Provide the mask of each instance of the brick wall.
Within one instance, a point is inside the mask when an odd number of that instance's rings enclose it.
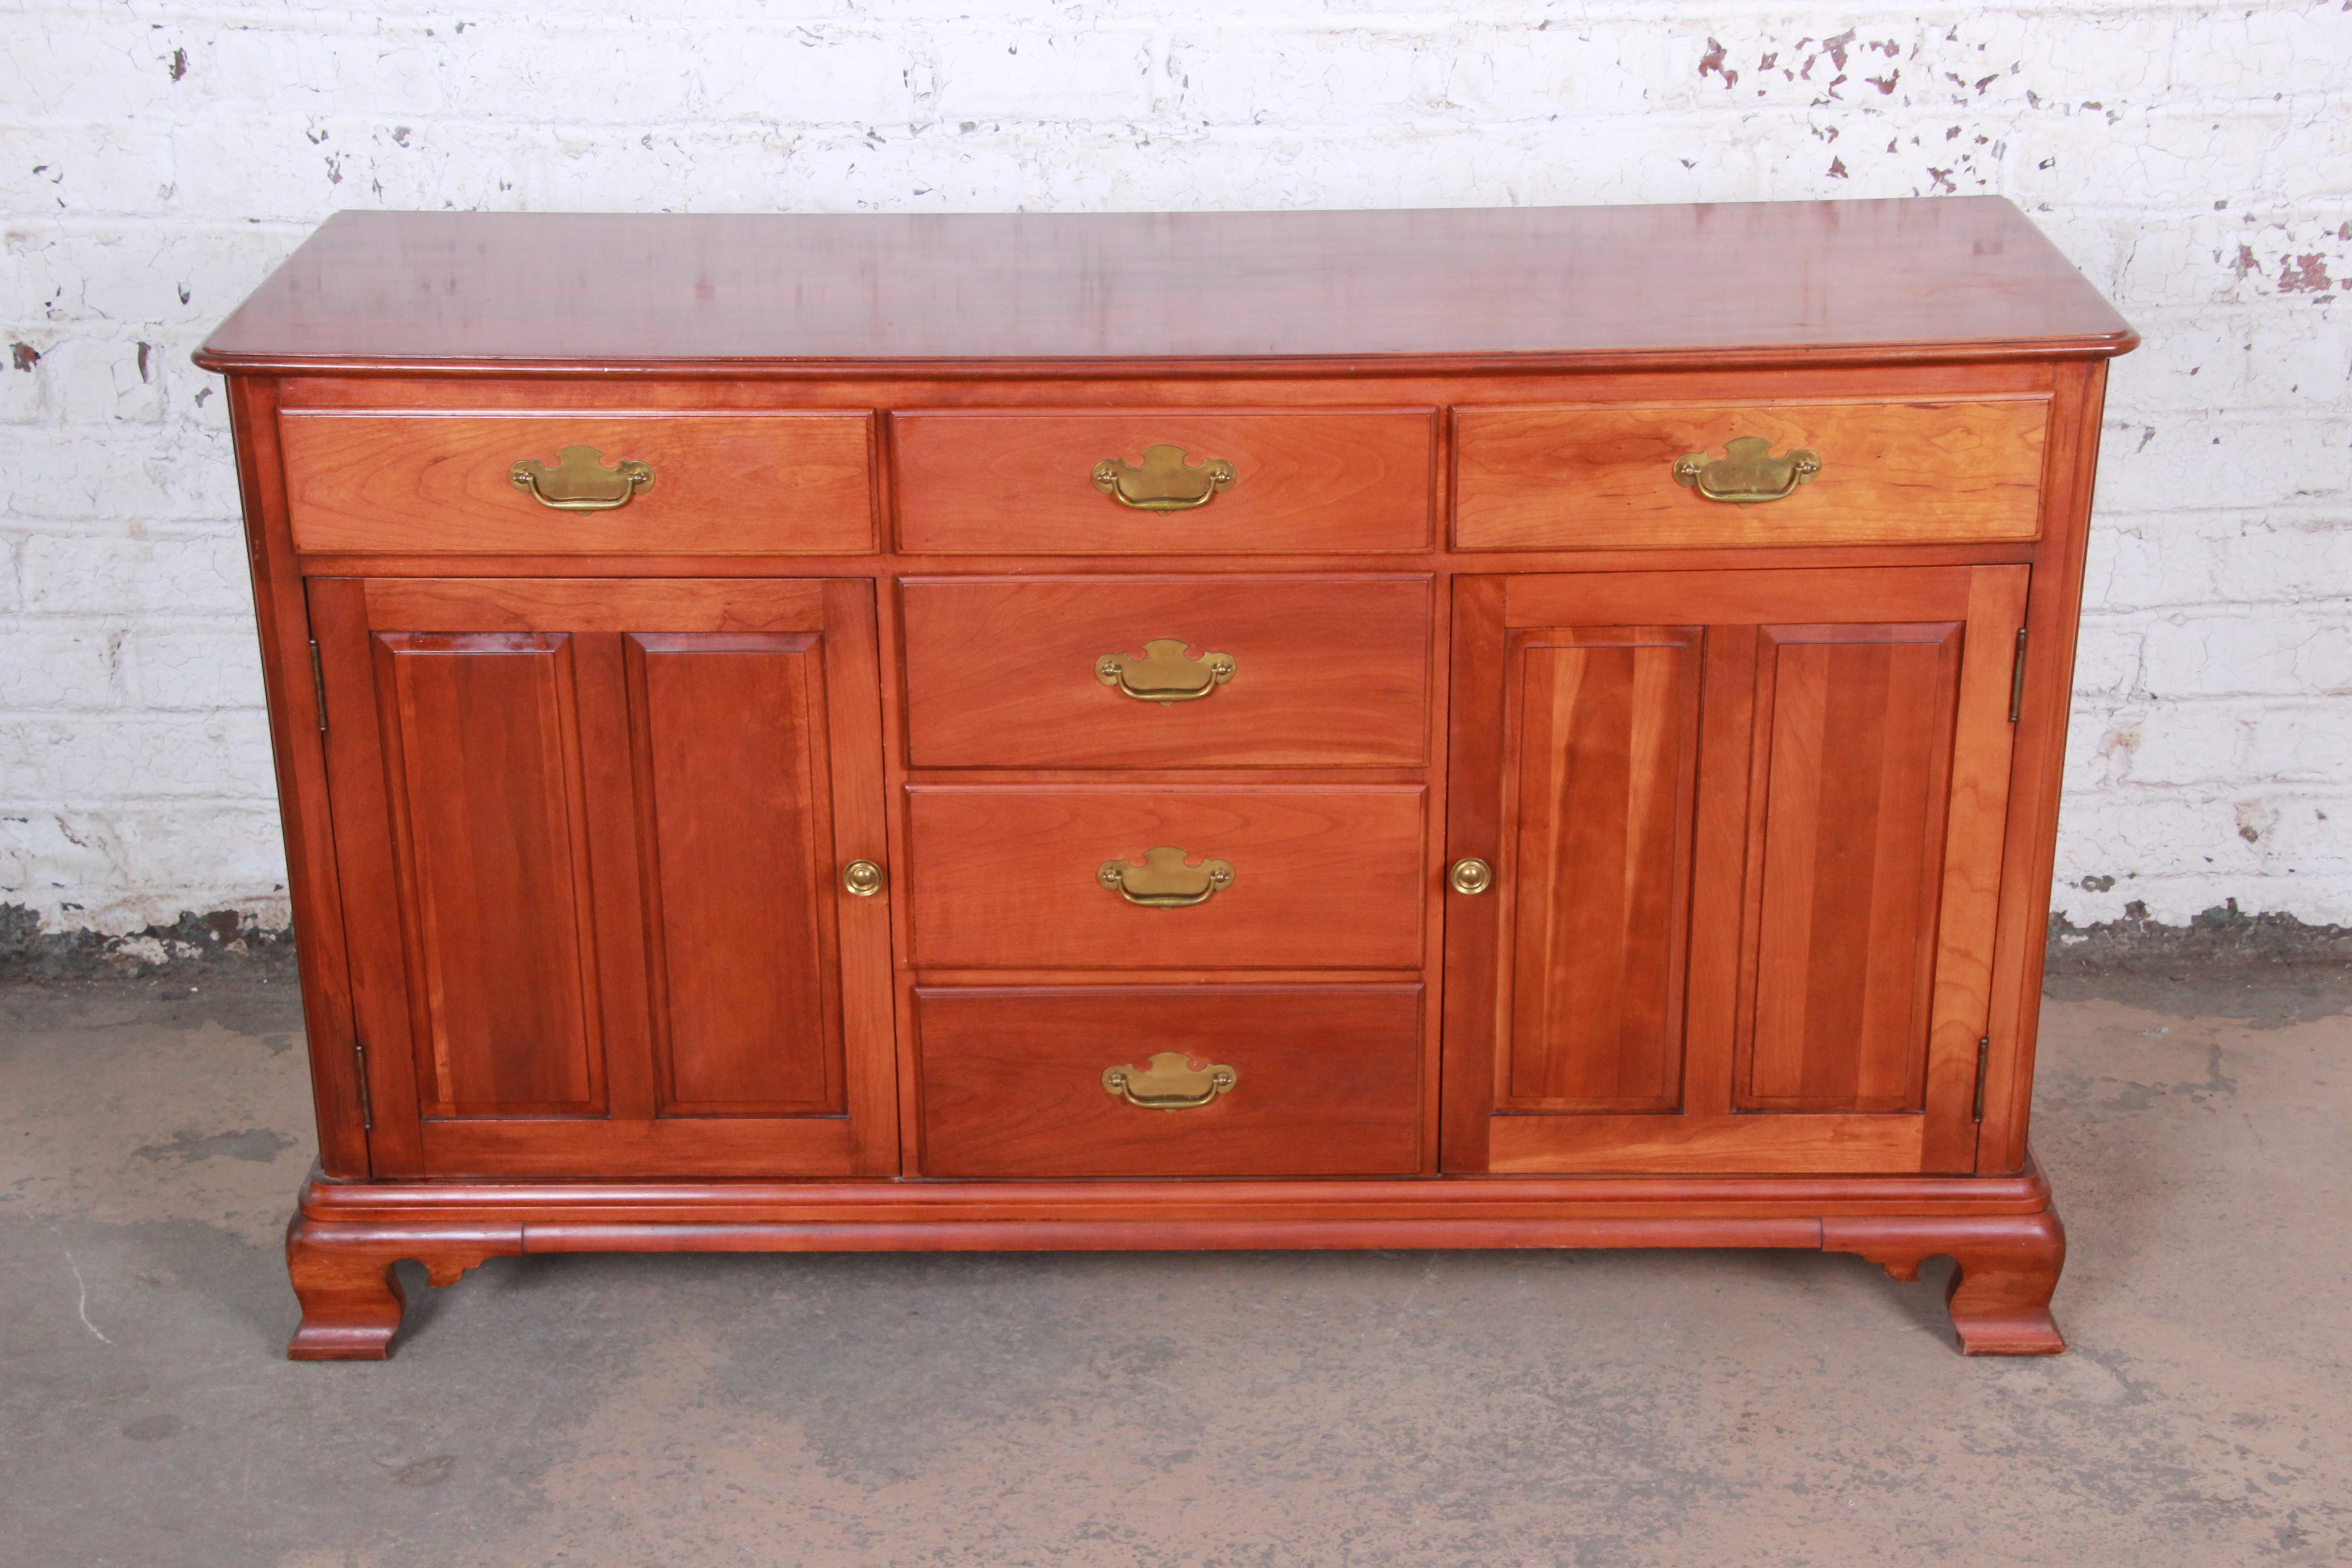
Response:
[[[1082,5],[708,0],[520,6],[67,4],[16,0],[0,41],[0,183],[7,215],[0,321],[0,903],[29,906],[50,927],[130,930],[189,909],[239,908],[283,920],[282,869],[219,389],[186,360],[202,335],[320,217],[341,206],[748,210],[1206,208],[1706,200],[2000,192],[2021,203],[2147,337],[2114,377],[2055,904],[2080,923],[2144,910],[2176,923],[2225,899],[2321,922],[2352,921],[2352,0],[2227,5],[2053,0],[1870,11],[1587,3]]]

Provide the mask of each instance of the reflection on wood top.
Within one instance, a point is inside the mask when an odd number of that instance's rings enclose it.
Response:
[[[2123,353],[2137,340],[2128,326],[2013,205],[1995,196],[1828,203],[1176,215],[733,216],[345,212],[331,219],[215,331],[197,358],[209,368],[578,367],[911,369],[962,360],[1075,370],[1169,369],[1171,362],[1283,361],[1337,365],[1404,359],[1431,369],[1740,360],[1915,360]]]

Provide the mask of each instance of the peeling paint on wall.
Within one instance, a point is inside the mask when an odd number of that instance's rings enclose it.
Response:
[[[1590,0],[1369,7],[1206,0],[1178,14],[1138,3],[676,0],[652,13],[602,0],[552,12],[460,16],[428,0],[356,9],[102,7],[26,0],[0,49],[0,341],[11,345],[0,383],[0,897],[50,926],[136,932],[190,909],[241,908],[282,924],[283,880],[222,401],[186,359],[200,336],[328,213],[342,206],[735,210],[1154,209],[1733,200],[1999,193],[2019,201],[2147,335],[2112,384],[2055,901],[2074,923],[2188,920],[2223,906],[2352,922],[2352,7],[2325,3],[2080,0],[1816,14]]]

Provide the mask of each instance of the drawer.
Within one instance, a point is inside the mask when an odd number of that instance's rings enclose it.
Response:
[[[869,416],[863,413],[633,413],[496,414],[352,413],[286,412],[280,421],[293,542],[302,552],[376,554],[728,554],[864,553],[875,548]],[[619,465],[644,464],[651,482],[628,484]],[[513,473],[526,462],[540,493],[519,487]],[[580,510],[543,503],[536,493],[579,507]]]
[[[1524,550],[2024,541],[2036,538],[2048,399],[2030,397],[1931,402],[1757,402],[1748,404],[1464,408],[1456,411],[1455,544],[1461,549]],[[1801,450],[1813,453],[1819,469],[1779,499],[1744,503],[1706,499],[1699,484],[1737,494],[1767,495],[1787,484],[1783,459]],[[1727,443],[1753,438],[1765,463],[1741,473]],[[1697,485],[1677,479],[1677,463],[1694,454],[1707,460]]]
[[[916,767],[1002,766],[1037,767],[1271,765],[1419,765],[1426,761],[1429,710],[1431,595],[1429,580],[1269,576],[910,580],[902,586],[910,758]]]
[[[917,411],[891,416],[901,548],[910,552],[1072,554],[1277,553],[1422,551],[1432,540],[1435,411],[1427,409],[1302,412],[1169,409],[1118,411]]]
[[[1134,785],[913,786],[908,789],[915,960],[927,968],[1402,968],[1420,965],[1426,873],[1423,863],[1424,791],[1421,786]],[[1211,861],[1230,869],[1220,886]]]
[[[918,988],[915,1001],[921,1077],[922,1174],[940,1177],[1409,1174],[1417,1168],[1422,994],[1420,984],[1317,985],[1116,986],[1040,989]]]

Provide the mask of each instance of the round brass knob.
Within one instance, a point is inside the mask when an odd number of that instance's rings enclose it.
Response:
[[[1485,893],[1493,884],[1493,870],[1487,862],[1476,858],[1465,858],[1454,862],[1450,870],[1448,880],[1453,891],[1466,895],[1475,895]]]
[[[872,860],[860,858],[846,864],[842,872],[843,888],[851,895],[862,898],[872,898],[883,889],[885,879],[883,869]]]

